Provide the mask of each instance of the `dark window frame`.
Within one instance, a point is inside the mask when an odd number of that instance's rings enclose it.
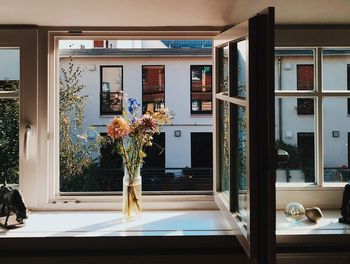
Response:
[[[192,71],[194,67],[202,67],[202,68],[206,67],[210,67],[211,71],[211,78],[212,78],[213,75],[212,69],[212,65],[208,65],[198,64],[196,65],[190,65],[190,109],[191,115],[212,115],[213,105],[213,101],[212,97],[213,93],[213,83],[212,79],[211,80],[210,90],[211,98],[210,103],[211,101],[211,110],[203,110],[193,111],[192,106],[193,99],[192,98],[193,90],[192,92],[193,87],[192,76]],[[207,91],[206,93],[208,93]]]
[[[297,72],[296,70],[297,78],[297,90],[314,90],[315,84],[315,80],[314,69],[315,69],[313,64],[297,64]],[[313,73],[312,89],[303,89],[300,87],[299,86],[299,68],[304,67],[306,66],[307,67],[312,67]],[[297,101],[297,114],[300,115],[314,115],[314,99],[310,98],[298,98]]]
[[[103,84],[103,68],[121,68],[121,87],[120,94],[122,94],[124,86],[124,72],[123,65],[100,65],[100,101],[99,99],[100,105],[100,116],[118,115],[122,115],[122,110],[120,111],[106,111],[104,110],[102,105],[103,95],[107,95],[116,94],[119,92],[112,92],[114,93],[108,92],[103,92],[103,88],[102,90]],[[123,98],[121,98],[121,108],[123,109]]]
[[[165,91],[166,87],[165,82],[166,77],[165,70],[165,65],[161,65],[145,64],[147,65],[142,65],[141,73],[142,91],[142,113],[144,113],[147,111],[144,111],[144,77],[144,69],[147,67],[163,67],[163,76],[164,74],[163,87],[164,87],[162,92],[163,94],[163,101],[164,107],[166,104],[165,95]]]

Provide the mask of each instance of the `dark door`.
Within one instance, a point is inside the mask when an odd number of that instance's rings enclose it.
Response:
[[[191,135],[191,167],[193,168],[197,167],[202,168],[212,168],[213,164],[213,156],[212,137],[213,139],[212,133],[198,132],[192,132]]]
[[[314,133],[310,132],[311,133],[303,132],[299,132],[297,135],[297,139],[298,151],[300,156],[301,164],[300,163],[302,172],[303,171],[305,179],[305,182],[315,182],[314,174],[315,175],[314,169],[315,165],[314,154]]]

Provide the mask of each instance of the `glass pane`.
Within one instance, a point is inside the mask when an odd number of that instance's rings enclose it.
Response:
[[[220,107],[220,115],[221,119],[220,122],[220,128],[219,130],[220,136],[220,182],[221,192],[228,196],[229,195],[231,167],[231,156],[230,152],[231,148],[230,143],[230,103],[226,102],[219,101]]]
[[[241,97],[245,97],[246,95],[246,82],[247,84],[246,75],[246,71],[248,55],[247,54],[248,42],[245,40],[237,43],[237,95]]]
[[[3,91],[14,91],[19,89],[20,66],[20,52],[19,48],[0,48],[0,92]]]
[[[123,105],[122,105],[123,75],[123,71],[122,66],[101,66],[101,85],[100,108],[100,114],[103,115],[117,114],[121,114]]]
[[[350,103],[348,98],[325,98],[323,101],[323,112],[324,116],[323,123],[324,131],[323,129],[324,147],[324,182],[348,182],[350,179],[350,173],[349,169],[350,161],[350,115],[349,117]]]
[[[229,54],[229,48],[230,47],[226,46],[218,49],[219,61],[218,69],[219,71],[219,92],[224,92],[228,93],[229,89],[229,70],[228,66]]]
[[[314,49],[275,49],[275,90],[314,90]]]
[[[142,100],[143,104],[142,109],[143,113],[148,112],[154,112],[159,110],[161,106],[165,104],[165,77],[164,66],[142,66]]]
[[[235,134],[235,143],[237,146],[235,149],[236,153],[235,172],[237,181],[238,197],[238,213],[245,227],[247,227],[247,220],[249,208],[248,207],[248,200],[247,191],[248,193],[247,184],[247,138],[246,115],[246,108],[239,106],[235,106],[236,110],[235,114],[236,116],[235,120],[232,122],[236,122],[236,126],[234,126],[237,131]]]
[[[208,65],[204,66],[205,65],[191,65],[191,114],[207,114],[212,112],[212,67]]]
[[[0,177],[1,185],[6,178],[6,182],[10,184],[19,184],[19,101],[15,99],[0,99],[0,162],[1,166],[0,171]]]
[[[331,48],[333,49],[323,49],[322,53],[323,87],[324,90],[350,90],[350,48],[342,48],[337,49]]]
[[[60,144],[60,190],[64,195],[68,192],[95,192],[100,193],[121,191],[124,171],[121,157],[110,142],[103,142],[112,115],[118,115],[123,108],[127,111],[128,105],[125,99],[121,105],[122,99],[135,98],[143,107],[138,116],[142,116],[142,111],[156,111],[161,103],[166,103],[169,110],[175,114],[174,126],[164,126],[161,134],[153,136],[153,145],[145,147],[146,156],[141,172],[144,192],[172,191],[188,191],[212,192],[212,147],[211,136],[191,137],[192,133],[207,133],[211,131],[211,120],[201,120],[207,124],[200,126],[191,120],[190,112],[191,102],[191,81],[190,73],[191,65],[201,66],[201,80],[199,88],[201,95],[211,91],[211,63],[212,41],[202,40],[110,40],[106,39],[92,40],[59,40],[59,50],[61,74],[59,119],[60,118],[59,134]],[[202,104],[201,110],[209,110],[211,105]],[[207,96],[199,100],[211,102]],[[167,86],[169,83],[169,89],[165,90],[165,76]]]
[[[276,172],[277,182],[301,182],[311,183],[315,182],[315,124],[314,115],[310,114],[305,114],[306,112],[311,113],[312,111],[308,108],[308,104],[302,106],[302,112],[300,109],[301,105],[300,100],[311,100],[312,105],[314,105],[314,99],[310,98],[276,98],[275,107],[276,146],[278,153],[278,167]]]

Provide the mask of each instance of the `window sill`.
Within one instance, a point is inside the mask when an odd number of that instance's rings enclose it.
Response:
[[[299,223],[291,223],[284,217],[284,211],[278,210],[276,214],[276,239],[279,246],[287,245],[289,246],[293,244],[300,246],[304,244],[308,246],[317,244],[326,246],[349,245],[350,241],[350,225],[339,223],[337,218],[341,217],[340,210],[322,210],[324,216],[316,223],[310,222],[306,219]]]
[[[146,237],[192,236],[219,236],[234,235],[227,222],[223,220],[223,214],[218,210],[206,210],[204,211],[144,211],[139,219],[132,221],[125,221],[120,211],[86,211],[78,212],[64,211],[60,212],[56,211],[46,212],[31,212],[24,225],[18,228],[6,230],[0,229],[0,239],[7,238],[25,238],[48,237],[141,237],[148,236]],[[10,216],[10,224],[15,222],[15,216]]]

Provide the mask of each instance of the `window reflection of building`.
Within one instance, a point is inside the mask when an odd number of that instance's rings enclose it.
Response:
[[[162,65],[159,66],[155,65],[149,65],[145,66],[142,66],[142,103],[143,101],[142,107],[143,113],[147,112],[151,112],[159,110],[165,103],[165,67]]]
[[[212,70],[211,66],[207,65],[191,65],[191,114],[212,114]]]
[[[123,70],[122,66],[108,65],[100,66],[101,81],[100,110],[100,115],[107,115],[122,114],[122,106],[123,76]]]

